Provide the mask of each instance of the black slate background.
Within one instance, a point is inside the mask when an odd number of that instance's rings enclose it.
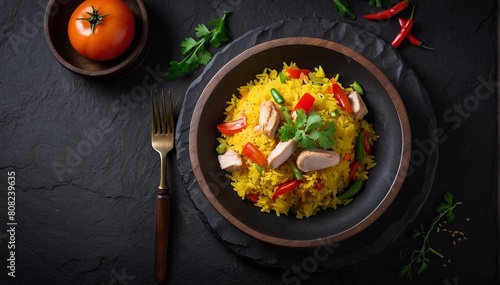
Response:
[[[160,161],[149,145],[149,98],[140,92],[145,87],[165,86],[173,91],[176,114],[180,113],[185,91],[201,70],[165,85],[157,74],[167,69],[169,60],[180,59],[179,44],[184,37],[193,35],[194,26],[221,15],[224,10],[231,10],[228,25],[232,38],[237,38],[249,30],[281,20],[300,17],[340,18],[331,1],[256,1],[240,0],[218,1],[144,1],[150,15],[154,38],[151,51],[143,65],[127,78],[109,81],[100,81],[83,78],[67,71],[57,63],[48,49],[43,36],[43,12],[48,1],[0,1],[0,170],[0,284],[153,284],[154,201]],[[490,0],[472,1],[418,1],[414,33],[437,49],[431,52],[404,44],[398,49],[402,57],[413,68],[427,90],[438,122],[446,137],[439,145],[440,155],[433,190],[418,217],[408,227],[408,231],[432,220],[435,208],[443,193],[450,191],[464,204],[457,209],[457,220],[446,228],[462,231],[468,238],[453,245],[451,237],[437,232],[432,241],[445,256],[443,260],[431,257],[430,269],[411,281],[397,277],[398,268],[406,261],[399,258],[399,250],[414,245],[408,235],[403,235],[383,252],[366,261],[342,269],[316,273],[303,272],[292,281],[283,277],[284,270],[269,269],[238,257],[215,238],[201,222],[178,177],[174,155],[169,159],[169,172],[173,185],[172,198],[175,203],[172,213],[169,284],[496,284],[498,280],[497,194],[498,190],[497,149],[497,39],[498,3]],[[16,278],[7,277],[7,174],[10,170],[16,172]],[[365,27],[389,42],[399,28],[395,21],[376,26],[359,17],[353,23]],[[351,0],[351,5],[359,16],[372,10],[367,1]],[[65,165],[61,174],[54,171],[53,165]]]

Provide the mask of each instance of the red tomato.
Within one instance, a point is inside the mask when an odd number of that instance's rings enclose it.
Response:
[[[260,166],[264,165],[266,161],[266,157],[265,156],[253,143],[249,142],[243,147],[242,151],[242,155],[246,156],[248,158],[253,162]]]
[[[296,79],[300,78],[300,74],[309,75],[307,74],[311,71],[306,69],[292,68],[286,68],[286,72],[288,73],[290,77]]]
[[[309,114],[312,108],[315,99],[311,94],[307,93],[305,93],[299,100],[295,106],[293,110],[294,111],[301,109],[303,109],[305,110],[307,114]]]
[[[302,180],[293,179],[288,181],[287,181],[279,185],[277,189],[275,191],[272,197],[272,199],[275,199],[279,196],[289,192],[299,186],[302,182]]]
[[[86,0],[76,8],[70,18],[68,25],[68,34],[70,42],[74,49],[80,54],[90,59],[102,61],[110,60],[118,57],[124,53],[130,46],[134,37],[135,31],[135,20],[130,8],[120,0]]]
[[[246,120],[246,116],[244,116],[240,118],[229,122],[227,122],[217,125],[217,129],[223,134],[227,135],[231,135],[239,132],[246,128],[247,124]]]

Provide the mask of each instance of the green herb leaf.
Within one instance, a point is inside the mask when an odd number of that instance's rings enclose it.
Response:
[[[215,47],[219,47],[224,42],[229,40],[228,31],[225,26],[225,22],[228,12],[224,12],[224,14],[221,18],[213,19],[208,23],[214,28],[210,30],[203,24],[196,25],[195,34],[198,40],[191,37],[185,38],[181,43],[181,53],[186,57],[181,61],[177,61],[173,60],[170,62],[170,66],[165,76],[165,81],[170,81],[184,74],[196,69],[201,65],[206,65],[211,60],[212,56],[210,52],[205,48],[209,44]]]
[[[321,116],[317,113],[313,111],[307,118],[305,129],[306,132],[309,131],[319,128],[323,123],[323,120]]]
[[[399,252],[401,258],[403,252],[408,250],[411,252],[410,257],[410,262],[401,268],[398,275],[402,277],[407,276],[411,279],[412,277],[411,268],[414,263],[421,264],[417,272],[419,274],[428,269],[428,262],[429,260],[426,256],[427,253],[431,253],[441,258],[445,257],[430,246],[430,236],[436,226],[445,216],[448,222],[452,222],[455,218],[454,208],[462,203],[460,202],[453,202],[453,195],[448,192],[443,197],[443,202],[440,202],[436,209],[437,215],[429,226],[425,229],[423,225],[419,225],[421,230],[413,230],[411,237],[414,239],[421,239],[421,245],[416,247],[415,249],[405,249]]]
[[[382,1],[380,0],[370,0],[369,3],[369,5],[373,7],[374,6],[379,8],[382,7]]]
[[[295,122],[286,123],[278,130],[279,136],[281,141],[287,141],[293,138],[301,148],[310,149],[320,146],[319,147],[326,149],[331,149],[334,143],[332,137],[335,130],[335,127],[333,123],[325,123],[321,115],[313,111],[308,117],[305,110],[301,109],[296,111],[297,118]]]
[[[210,32],[207,27],[203,24],[199,24],[195,29],[195,33],[197,37],[201,38],[207,36]]]
[[[348,1],[349,0],[333,0],[334,6],[335,4],[335,9],[339,12],[342,17],[345,17],[351,20],[353,20],[357,17],[356,16],[349,6]]]
[[[448,192],[444,195],[444,199],[447,204],[451,206],[453,203],[453,195],[449,192]]]

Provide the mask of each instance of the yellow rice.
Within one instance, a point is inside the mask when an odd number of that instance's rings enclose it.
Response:
[[[332,83],[320,66],[313,70],[316,76],[323,78],[323,85],[314,84],[306,78],[307,83],[302,79],[288,79],[283,85],[280,80],[278,70],[266,69],[246,85],[238,89],[240,94],[232,96],[225,111],[226,122],[239,118],[244,113],[247,117],[248,126],[242,131],[233,135],[221,135],[218,142],[228,144],[228,149],[232,149],[241,154],[242,149],[247,142],[252,142],[267,157],[280,140],[277,134],[275,138],[270,138],[258,131],[253,131],[259,120],[259,106],[263,100],[273,100],[270,92],[270,88],[276,88],[285,99],[285,105],[288,110],[292,109],[304,93],[310,93],[315,99],[313,110],[320,114],[326,122],[333,122],[335,126],[333,137],[334,145],[332,149],[338,153],[341,159],[340,163],[336,166],[321,170],[303,173],[303,181],[295,190],[272,199],[273,193],[280,184],[294,178],[290,163],[295,160],[301,149],[297,149],[290,159],[275,169],[270,169],[268,165],[264,165],[264,171],[260,173],[250,160],[242,155],[246,167],[227,175],[231,179],[234,190],[243,200],[253,193],[257,193],[259,197],[255,205],[261,208],[262,212],[275,212],[278,216],[292,212],[299,218],[314,216],[319,210],[329,208],[335,209],[340,205],[344,205],[350,202],[341,200],[335,197],[348,188],[347,182],[351,164],[355,159],[353,155],[358,134],[361,128],[367,130],[372,142],[378,138],[371,125],[364,120],[358,121],[348,114],[344,112],[332,95],[327,92]],[[373,155],[366,155],[355,175],[357,179],[368,180],[368,170],[376,165]],[[342,110],[339,115],[333,117],[329,114],[336,109]],[[314,185],[319,181],[325,186],[319,190]],[[283,73],[286,67],[295,67],[294,62],[289,65],[284,63]]]

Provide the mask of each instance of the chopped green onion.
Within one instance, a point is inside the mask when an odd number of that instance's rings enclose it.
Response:
[[[291,165],[292,171],[294,175],[297,180],[302,180],[302,176],[301,172],[296,165],[295,162],[292,162]]]
[[[281,72],[280,71],[279,76],[280,81],[282,84],[286,84],[285,83],[287,79],[287,77]]]
[[[361,95],[364,95],[365,94],[363,89],[360,84],[356,81],[354,81],[351,85],[352,88]]]
[[[257,169],[260,174],[262,174],[264,170],[264,168],[259,165],[255,163],[254,164],[255,168]]]
[[[331,117],[335,117],[339,115],[340,115],[340,110],[338,109],[333,110],[331,113],[330,111],[330,115]]]
[[[282,106],[281,109],[282,112],[285,118],[286,123],[289,124],[293,124],[293,122],[288,110],[287,111],[286,107]]]
[[[226,143],[223,143],[219,144],[216,148],[217,153],[221,155],[224,154],[228,146]]]
[[[282,104],[286,101],[284,99],[277,89],[273,88],[271,88],[270,92],[275,102],[281,105]]]

